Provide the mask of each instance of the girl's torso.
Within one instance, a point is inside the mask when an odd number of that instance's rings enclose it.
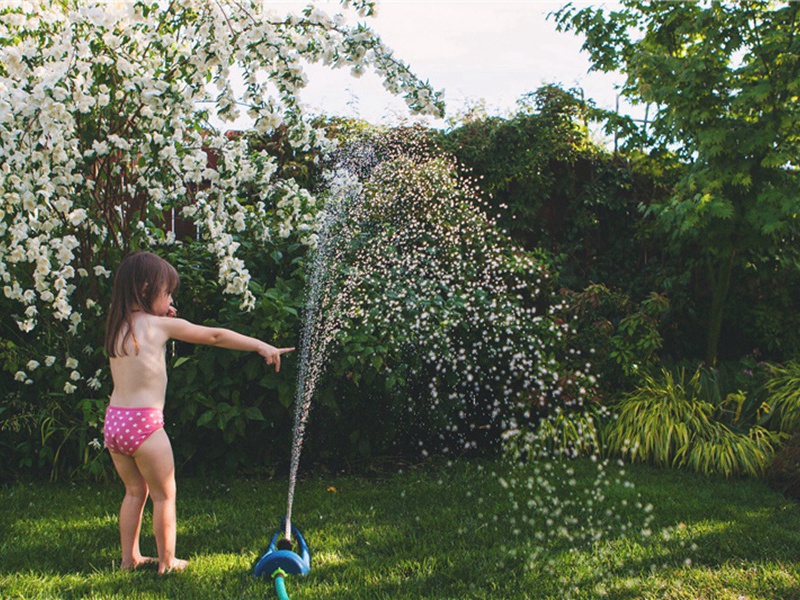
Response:
[[[132,325],[134,335],[129,336],[125,344],[125,354],[119,353],[117,357],[110,358],[110,366],[113,383],[113,389],[110,399],[110,405],[120,407],[137,408],[150,407],[163,409],[167,384],[165,349],[168,338],[158,324],[160,318],[140,311],[133,314]],[[120,332],[120,343],[125,334],[126,329]]]

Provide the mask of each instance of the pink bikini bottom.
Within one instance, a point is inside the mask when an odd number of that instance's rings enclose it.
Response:
[[[129,408],[113,406],[108,406],[106,413],[103,432],[106,447],[112,452],[131,456],[150,435],[164,426],[163,410],[156,408]]]

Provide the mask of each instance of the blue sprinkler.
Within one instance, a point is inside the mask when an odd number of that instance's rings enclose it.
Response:
[[[259,577],[266,576],[274,579],[276,592],[279,600],[289,600],[285,587],[284,577],[289,574],[296,575],[307,575],[310,570],[310,553],[305,540],[300,531],[292,525],[291,531],[297,542],[298,552],[292,551],[292,542],[285,538],[279,539],[285,530],[286,518],[281,520],[281,525],[272,538],[268,549],[258,562],[254,570],[254,576]]]

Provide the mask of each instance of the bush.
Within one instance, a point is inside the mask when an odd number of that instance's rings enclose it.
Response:
[[[689,380],[683,368],[676,375],[663,368],[658,375],[644,374],[640,383],[633,391],[625,395],[616,408],[618,417],[609,423],[607,435],[608,451],[626,456],[635,461],[645,461],[664,466],[686,467],[707,475],[720,474],[727,477],[739,474],[761,476],[772,459],[775,447],[782,436],[754,423],[744,429],[739,421],[740,431],[736,431],[721,421],[724,405],[716,405],[709,401],[704,389],[708,385],[700,369]],[[733,402],[738,399],[730,395],[724,400]]]
[[[776,429],[782,432],[791,433],[800,430],[800,361],[791,361],[784,366],[777,365],[770,368],[771,374],[765,385],[770,411],[770,424]]]
[[[797,309],[797,300],[800,296],[800,270],[794,262],[773,257],[759,261],[754,259],[748,269],[732,284],[737,288],[738,296],[731,304],[725,318],[730,324],[731,334],[723,341],[737,351],[758,348],[769,360],[783,362],[800,355],[800,313]],[[791,247],[792,243],[788,241],[787,246]]]
[[[278,375],[258,355],[177,343],[170,361],[169,384],[165,414],[174,446],[177,462],[196,470],[274,469],[276,465],[287,461],[291,435],[291,408],[296,382],[297,354],[286,355]],[[304,246],[289,238],[270,252],[264,252],[258,244],[245,244],[242,253],[251,276],[250,288],[256,300],[252,310],[243,313],[237,300],[221,294],[218,283],[211,275],[214,269],[213,258],[198,244],[191,242],[172,248],[166,256],[182,274],[178,302],[179,315],[202,325],[224,327],[266,340],[276,346],[294,346],[298,342],[304,281],[303,264],[306,251]]]
[[[336,66],[351,66],[356,74],[372,67],[394,93],[403,93],[412,110],[438,115],[443,109],[440,95],[415,77],[365,25],[332,20],[324,11],[310,8],[286,21],[265,17],[254,2],[176,3],[129,2],[117,3],[69,1],[1,4],[0,11],[0,145],[0,270],[3,298],[0,308],[0,348],[10,359],[4,366],[0,440],[4,463],[49,468],[52,477],[102,467],[98,428],[109,390],[101,348],[104,302],[108,298],[110,270],[130,250],[161,249],[175,239],[165,222],[178,216],[189,220],[204,248],[201,260],[213,255],[215,267],[204,271],[203,279],[219,282],[217,292],[237,297],[243,310],[254,306],[266,286],[249,283],[253,252],[281,252],[271,243],[297,233],[313,246],[313,223],[304,207],[310,196],[291,177],[314,181],[313,152],[323,144],[300,105],[298,94],[305,82],[302,56],[312,62],[334,54]],[[230,440],[243,434],[243,420],[257,418],[256,410],[225,412],[209,407],[197,416],[206,426],[214,421]],[[209,127],[209,120],[235,121],[244,102],[257,131],[267,135],[254,145],[246,136],[228,135]],[[247,74],[246,86],[234,86],[230,76],[232,66]],[[368,2],[355,8],[363,16],[373,12]]]
[[[69,333],[63,323],[42,314],[43,325],[25,334],[13,322],[14,312],[9,311],[3,331],[10,339],[0,341],[8,392],[0,409],[0,445],[4,455],[1,477],[13,478],[22,473],[48,475],[53,479],[80,476],[105,477],[112,468],[108,455],[103,450],[102,421],[112,387],[102,346],[104,320],[98,303],[78,331]],[[261,468],[287,459],[291,427],[291,405],[295,383],[294,357],[288,357],[279,376],[269,372],[257,356],[177,343],[169,346],[169,384],[165,414],[169,433],[173,440],[178,465],[193,469],[234,468]],[[279,344],[293,345],[297,342],[304,281],[304,262],[312,230],[295,226],[287,237],[276,236],[268,247],[254,231],[242,231],[235,240],[243,267],[250,275],[248,290],[255,300],[251,311],[241,311],[241,297],[224,293],[225,281],[220,281],[217,258],[203,241],[190,239],[149,248],[175,264],[182,281],[175,298],[181,316],[200,324],[226,327]],[[312,197],[299,193],[289,198],[299,207],[277,205],[286,197],[280,194],[272,199],[264,218],[277,222],[308,220],[317,210]],[[110,281],[102,278],[97,294],[110,298]],[[79,360],[84,375],[76,379],[73,361]]]
[[[332,270],[335,280],[325,312],[340,311],[337,342],[330,358],[328,376],[322,379],[312,442],[341,457],[360,453],[404,452],[435,448],[464,452],[485,442],[496,443],[502,430],[537,422],[557,407],[578,406],[590,391],[586,362],[567,350],[568,325],[557,318],[564,307],[551,292],[547,271],[535,257],[511,246],[482,210],[483,203],[449,158],[431,151],[426,139],[418,143],[413,134],[395,141],[377,140],[352,152],[374,161],[366,170],[360,157],[355,168],[363,175],[363,188],[348,199],[346,247]],[[578,368],[567,361],[573,355]]]
[[[18,307],[10,300],[0,297],[0,390],[0,449],[4,458],[0,463],[0,480],[14,479],[20,476],[46,476],[53,480],[72,476],[80,473],[102,478],[111,464],[107,453],[102,452],[101,422],[110,391],[104,372],[107,362],[102,351],[103,320],[98,309],[86,310],[82,328],[71,332],[66,324],[46,314],[40,316],[40,326],[31,331],[22,331],[17,327]],[[98,288],[107,292],[107,287],[98,281]]]
[[[576,331],[573,344],[592,354],[592,359],[600,376],[597,387],[600,399],[608,403],[631,387],[639,373],[652,367],[658,360],[663,341],[660,332],[660,327],[670,303],[665,296],[652,293],[637,306],[625,292],[613,289],[601,284],[593,284],[579,292],[565,289],[560,292],[570,306],[565,313],[572,317],[571,326]]]
[[[457,157],[464,172],[475,178],[503,229],[508,231],[513,241],[529,251],[542,247],[559,258],[561,284],[579,290],[594,281],[621,288],[637,297],[656,287],[653,283],[654,271],[664,266],[659,259],[664,245],[654,240],[640,209],[667,192],[672,171],[653,160],[634,155],[611,153],[591,141],[587,123],[596,112],[579,90],[565,90],[553,85],[546,85],[525,96],[517,113],[507,118],[491,117],[469,120],[443,135],[441,145]]]

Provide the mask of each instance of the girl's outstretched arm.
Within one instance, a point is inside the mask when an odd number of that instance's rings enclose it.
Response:
[[[281,355],[295,350],[295,348],[277,348],[259,339],[244,335],[225,328],[209,327],[194,324],[184,319],[164,317],[159,319],[160,324],[169,338],[195,344],[209,345],[229,349],[257,352],[264,358],[266,363],[275,366],[276,372],[280,370],[280,359]]]

